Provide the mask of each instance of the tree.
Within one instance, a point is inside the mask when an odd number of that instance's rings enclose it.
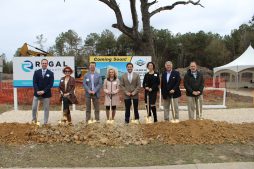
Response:
[[[135,48],[133,42],[127,35],[123,34],[121,34],[117,39],[117,55],[123,56],[127,55],[128,56],[135,54],[133,52]]]
[[[0,56],[1,59],[2,57],[3,61],[3,73],[5,73],[9,74],[13,73],[13,66],[12,61],[8,61],[6,58],[6,56],[3,52]]]
[[[84,50],[86,55],[88,56],[91,55],[97,55],[96,52],[97,54],[96,47],[97,46],[100,36],[100,35],[96,33],[91,33],[88,35],[87,36],[84,42],[85,42]]]
[[[33,42],[38,45],[39,45],[39,48],[43,50],[44,50],[44,43],[48,42],[47,41],[47,39],[43,37],[45,36],[42,34],[38,35],[36,37],[36,42]]]
[[[226,48],[225,44],[222,39],[221,37],[214,37],[206,47],[204,51],[205,51],[205,57],[203,62],[207,63],[205,64],[207,65],[202,65],[211,69],[214,67],[217,67],[222,65],[226,63],[228,63],[228,58],[230,54],[229,50]]]
[[[107,30],[104,30],[101,34],[100,38],[99,38],[97,43],[96,46],[96,51],[97,51],[99,55],[116,55],[116,39],[114,35],[111,31],[106,29]]]
[[[116,0],[98,0],[101,2],[107,5],[110,9],[114,11],[116,17],[117,23],[113,24],[112,27],[117,29],[121,31],[121,32],[129,37],[134,41],[135,45],[139,47],[135,50],[136,54],[145,55],[149,55],[153,56],[153,60],[157,65],[157,60],[155,57],[155,52],[153,36],[151,29],[150,19],[157,14],[163,11],[170,10],[174,9],[176,6],[181,5],[185,5],[189,4],[196,5],[203,7],[200,3],[200,0],[199,0],[195,2],[190,0],[186,1],[178,1],[170,5],[163,6],[156,9],[150,12],[150,8],[154,6],[158,1],[159,0],[151,0],[153,1],[145,0],[140,0],[141,18],[142,16],[142,32],[139,32],[139,21],[137,13],[137,7],[136,0],[129,0],[130,2],[130,9],[132,17],[132,23],[133,23],[132,27],[127,26],[124,22],[120,8]]]
[[[68,30],[67,32],[63,32],[56,38],[55,43],[55,47],[54,45],[55,52],[52,52],[56,54],[56,55],[65,56],[75,56],[75,61],[76,65],[81,66],[83,65],[83,57],[82,59],[84,49],[82,45],[82,39],[76,32],[72,30]],[[49,49],[52,50],[52,48]]]

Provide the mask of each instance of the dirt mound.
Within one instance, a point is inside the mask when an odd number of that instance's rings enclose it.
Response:
[[[136,145],[145,145],[155,141],[159,141],[168,144],[211,144],[234,143],[245,143],[250,141],[254,141],[254,123],[238,124],[231,124],[224,122],[216,122],[208,120],[201,121],[184,121],[177,124],[162,122],[156,124],[142,125],[130,125],[118,124],[114,125],[98,124],[87,125],[82,123],[80,123],[74,126],[55,126],[39,127],[28,124],[6,123],[0,124],[0,144],[18,144],[41,143],[51,144],[52,143],[69,143],[84,144],[92,146],[113,146]]]
[[[190,120],[188,121],[184,121],[177,124],[167,123],[164,122],[153,125],[144,125],[142,128],[142,132],[145,137],[151,140],[158,140],[163,142],[167,144],[212,144],[233,143],[239,143],[237,142],[245,143],[249,141],[254,141],[254,123],[236,124],[232,124],[225,122],[216,122],[209,120],[195,121]]]
[[[69,143],[86,144],[92,146],[98,146],[102,145],[111,146],[135,144],[138,145],[143,144],[147,144],[145,140],[142,139],[142,134],[140,128],[136,126],[114,125],[99,124],[85,125],[81,123],[74,126],[51,126],[44,128],[39,128],[30,134],[32,135],[31,140],[41,143],[51,143],[55,142],[62,143]]]
[[[36,128],[35,126],[28,124],[10,123],[0,123],[0,143],[7,144],[22,144],[29,143],[30,141],[29,133],[33,132]]]

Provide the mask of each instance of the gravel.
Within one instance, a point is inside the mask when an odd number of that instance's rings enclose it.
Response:
[[[211,109],[203,110],[203,118],[208,119],[216,121],[226,121],[231,123],[235,123],[254,122],[254,108],[244,108],[240,109]],[[9,111],[0,115],[0,123],[4,123],[5,122],[10,123],[14,122],[23,123],[31,122],[31,111]],[[85,120],[85,111],[81,111],[77,110],[71,112],[74,125]],[[49,123],[54,125],[58,123],[59,122],[57,121],[61,119],[62,113],[59,111],[50,111],[49,119]],[[119,124],[124,123],[124,111],[118,111],[115,118],[115,122]],[[186,111],[180,111],[180,121],[187,120],[188,118],[188,112]],[[144,110],[140,110],[140,119],[141,123],[145,123],[146,111]],[[105,123],[106,119],[105,115],[105,111],[101,111],[100,113],[101,123]],[[158,114],[158,119],[159,121],[163,121],[163,111],[159,110],[157,114]],[[39,118],[38,118],[42,123],[43,121],[43,113],[41,110],[39,113]]]

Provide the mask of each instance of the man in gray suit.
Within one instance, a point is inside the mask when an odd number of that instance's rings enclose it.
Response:
[[[129,123],[130,117],[130,108],[132,104],[132,99],[133,101],[134,107],[135,121],[138,121],[139,119],[138,106],[138,94],[141,87],[140,76],[136,73],[133,72],[133,64],[131,63],[127,63],[126,67],[128,72],[122,75],[120,83],[120,85],[124,93],[125,97],[125,123]]]
[[[95,114],[95,119],[98,123],[99,121],[99,102],[100,90],[102,86],[102,80],[101,76],[97,73],[95,72],[96,64],[95,62],[90,62],[89,67],[89,72],[84,76],[83,83],[85,89],[86,105],[86,119],[87,123],[90,119],[91,121],[91,98],[93,103]]]

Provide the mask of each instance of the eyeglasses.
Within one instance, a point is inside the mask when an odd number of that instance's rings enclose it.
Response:
[[[71,73],[71,71],[64,71],[64,73]]]

